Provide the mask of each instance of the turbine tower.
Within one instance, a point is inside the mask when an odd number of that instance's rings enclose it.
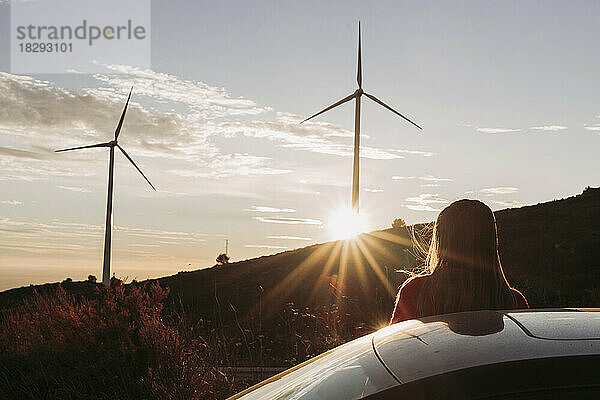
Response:
[[[110,148],[109,168],[108,177],[108,188],[106,218],[103,266],[102,283],[106,286],[110,285],[111,238],[112,230],[112,215],[113,193],[114,160],[115,148],[116,146],[133,165],[153,189],[156,191],[156,189],[145,175],[123,148],[118,143],[118,139],[123,123],[133,87],[131,89],[124,108],[114,134],[114,140],[108,142],[78,147],[56,150],[56,152],[63,152],[90,148],[105,147]]]
[[[361,35],[360,22],[359,20],[358,39],[358,52],[357,79],[358,87],[356,91],[328,107],[304,120],[301,123],[305,122],[353,99],[355,100],[355,125],[353,169],[352,192],[352,208],[357,215],[359,211],[359,195],[360,191],[359,187],[360,135],[360,121],[361,99],[363,95],[392,112],[396,114],[421,130],[421,127],[374,96],[363,91],[362,84],[361,49]]]

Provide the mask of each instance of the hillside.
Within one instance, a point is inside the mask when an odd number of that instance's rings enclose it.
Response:
[[[406,229],[388,229],[362,235],[358,243],[331,242],[273,255],[234,263],[221,267],[182,273],[159,280],[161,284],[170,288],[172,295],[180,295],[185,304],[205,315],[230,303],[236,309],[239,316],[244,316],[250,311],[255,311],[260,304],[264,319],[281,309],[289,301],[300,307],[308,306],[312,309],[338,301],[342,295],[357,319],[374,325],[386,319],[391,309],[395,291],[407,275],[396,271],[420,264],[414,256],[409,233]],[[509,281],[526,294],[533,307],[571,306],[600,306],[600,267],[597,255],[600,245],[600,189],[587,188],[581,195],[532,206],[496,211],[502,262]]]

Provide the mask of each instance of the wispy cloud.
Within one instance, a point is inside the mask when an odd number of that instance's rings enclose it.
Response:
[[[499,194],[512,194],[518,192],[519,189],[514,187],[495,187],[491,188],[485,188],[480,190],[480,192],[490,195]]]
[[[202,169],[191,168],[181,169],[170,169],[169,172],[176,175],[184,177],[223,178],[236,175],[241,176],[268,175],[278,175],[292,173],[291,169],[280,169],[268,167],[268,163],[272,158],[255,156],[248,154],[235,153],[220,156],[219,158],[214,160],[210,168]]]
[[[298,124],[302,117],[288,113],[278,112],[275,120],[265,121],[261,120],[247,121],[228,121],[218,124],[210,125],[210,129],[216,134],[227,137],[242,136],[258,139],[265,139],[276,143],[283,148],[347,157],[351,157],[353,153],[352,133],[329,123],[319,122],[308,122],[304,124]],[[361,149],[361,156],[365,158],[382,160],[399,159],[405,158],[403,154],[426,156],[433,156],[431,152],[396,149],[381,149],[363,145]]]
[[[313,238],[305,237],[294,236],[280,235],[282,236],[276,235],[272,235],[274,236],[267,236],[267,238],[272,239],[291,240],[311,241],[312,239]]]
[[[296,218],[274,217],[262,217],[258,216],[253,218],[257,220],[266,223],[290,224],[297,225],[295,224],[317,225],[321,225],[322,221],[316,219],[302,218]]]
[[[507,200],[505,201],[495,200],[490,201],[494,204],[496,204],[505,207],[518,207],[521,205],[518,201],[514,200]]]
[[[409,204],[405,206],[411,210],[420,211],[440,211],[442,205],[449,203],[448,199],[441,197],[437,194],[430,194],[424,193],[416,197],[412,197],[406,198],[406,201],[414,204]],[[433,205],[437,205],[437,208],[431,206]]]
[[[435,155],[435,153],[427,151],[407,150],[390,150],[401,154],[418,155],[425,157],[430,157]]]
[[[247,244],[243,247],[252,248],[256,248],[275,249],[286,249],[289,247],[283,246],[266,245],[256,244]]]
[[[10,148],[6,147],[0,147],[0,155],[9,156],[18,158],[22,158],[38,160],[48,160],[51,153],[49,151],[43,152],[37,152],[19,149]]]
[[[280,208],[265,206],[251,206],[251,208],[243,210],[246,211],[254,212],[267,213],[291,213],[296,211],[295,209],[287,208]]]
[[[39,138],[44,137],[43,145],[35,151],[28,149],[0,148],[0,154],[6,154],[16,159],[33,159],[41,161],[62,161],[61,169],[69,162],[89,160],[89,152],[63,154],[58,158],[50,152],[56,147],[67,147],[107,140],[122,109],[123,101],[130,86],[134,85],[134,95],[128,111],[123,138],[133,153],[134,158],[151,156],[172,160],[178,164],[163,169],[164,172],[186,178],[220,178],[237,175],[242,176],[287,174],[291,169],[274,166],[275,160],[263,156],[224,152],[212,138],[240,136],[271,141],[282,148],[348,157],[353,155],[352,132],[333,124],[319,121],[298,124],[302,117],[284,112],[277,112],[272,120],[248,120],[248,118],[262,116],[273,111],[269,106],[260,106],[250,99],[233,97],[225,89],[211,86],[203,82],[182,79],[173,75],[128,66],[106,65],[107,72],[92,75],[103,86],[83,89],[77,93],[55,86],[51,82],[0,72],[0,89],[4,94],[0,100],[0,131],[24,137],[21,143],[40,143]],[[403,158],[407,156],[433,156],[432,152],[406,149],[378,149],[367,144],[362,147],[362,157],[384,160]],[[0,179],[41,179],[40,171],[46,170],[48,175],[60,174],[55,165],[49,163],[30,168],[22,163],[12,168],[20,168],[22,172],[3,170]]]
[[[91,193],[91,190],[79,187],[63,186],[56,186],[61,189],[75,192],[86,193]]]
[[[428,182],[428,184],[444,182],[450,182],[454,180],[450,178],[444,178],[436,177],[431,175],[427,175],[425,176],[392,176],[393,181],[394,180],[417,180],[425,182]]]
[[[366,192],[377,193],[381,193],[385,191],[382,189],[371,189],[367,188],[363,190]]]
[[[480,127],[475,128],[478,132],[492,134],[512,133],[521,131],[521,129],[509,128],[496,128]]]
[[[192,176],[220,177],[235,175],[276,174],[290,172],[268,166],[272,159],[245,154],[225,154],[208,139],[215,133],[210,130],[211,119],[261,114],[271,110],[266,107],[260,107],[250,100],[230,97],[224,89],[212,87],[201,82],[182,80],[172,75],[128,67],[108,66],[110,73],[93,75],[97,80],[109,87],[83,89],[80,94],[57,87],[50,83],[25,76],[0,73],[0,91],[4,92],[0,100],[0,132],[23,137],[20,143],[44,143],[35,150],[0,147],[0,154],[11,156],[18,163],[20,159],[30,159],[42,161],[65,162],[89,159],[90,152],[76,152],[57,156],[50,153],[54,148],[74,146],[108,140],[122,109],[124,98],[132,82],[135,87],[133,98],[129,108],[122,138],[133,151],[134,158],[152,156],[184,162],[185,168]],[[0,178],[15,178],[39,175],[40,167],[19,174],[4,170]],[[182,111],[159,111],[166,102]],[[144,108],[138,102],[140,98],[148,104],[157,104],[152,108]],[[55,165],[43,164],[50,171]],[[180,170],[173,168],[169,171],[175,174]],[[25,169],[25,165],[18,165],[20,169]]]
[[[595,125],[591,126],[586,126],[583,128],[589,131],[595,131],[600,132],[600,125]]]
[[[0,204],[12,205],[14,206],[18,205],[22,205],[23,203],[21,201],[15,200],[2,200],[1,202],[0,200]]]
[[[260,107],[254,101],[240,97],[234,98],[223,88],[214,87],[200,81],[185,80],[170,74],[157,72],[152,70],[123,65],[106,65],[107,69],[114,73],[95,74],[94,78],[110,86],[89,91],[100,97],[108,99],[114,98],[116,94],[126,92],[133,85],[137,94],[151,98],[160,103],[179,103],[190,107],[196,118],[209,119],[221,118],[225,116],[256,115],[271,111],[271,107]]]
[[[6,240],[20,243],[25,239],[30,239],[36,242],[47,241],[51,238],[57,242],[67,241],[88,246],[100,243],[104,232],[104,226],[80,223],[70,223],[55,221],[44,223],[20,219],[0,218],[0,232],[4,232]],[[179,244],[186,243],[197,244],[205,241],[207,234],[195,232],[174,231],[129,227],[115,225],[114,231],[127,236],[139,238],[147,238],[154,243],[173,240]]]
[[[544,126],[537,126],[529,128],[532,130],[543,131],[549,131],[553,132],[563,130],[569,129],[565,126],[557,125],[546,125]]]

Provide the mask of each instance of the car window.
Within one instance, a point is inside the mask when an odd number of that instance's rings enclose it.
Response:
[[[542,359],[524,360],[479,366],[446,373],[403,384],[368,397],[369,400],[506,400],[510,399],[521,400],[553,400],[574,399],[579,400],[600,399],[600,383],[598,372],[600,368],[600,356],[594,355],[581,356],[551,357]]]
[[[500,396],[486,397],[477,400],[595,400],[600,399],[600,387],[587,387],[581,388],[577,388],[555,389],[524,393],[511,393]]]
[[[399,384],[383,366],[374,354],[372,346],[372,334],[343,345],[315,359],[298,368],[284,372],[249,390],[233,398],[247,400],[265,399],[282,400],[300,399],[331,400],[339,399],[348,400],[359,399]]]

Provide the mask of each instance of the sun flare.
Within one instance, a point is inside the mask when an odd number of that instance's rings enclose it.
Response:
[[[354,238],[367,230],[367,220],[364,215],[358,214],[351,209],[344,208],[336,210],[328,219],[327,223],[331,238],[334,240],[346,240]]]

